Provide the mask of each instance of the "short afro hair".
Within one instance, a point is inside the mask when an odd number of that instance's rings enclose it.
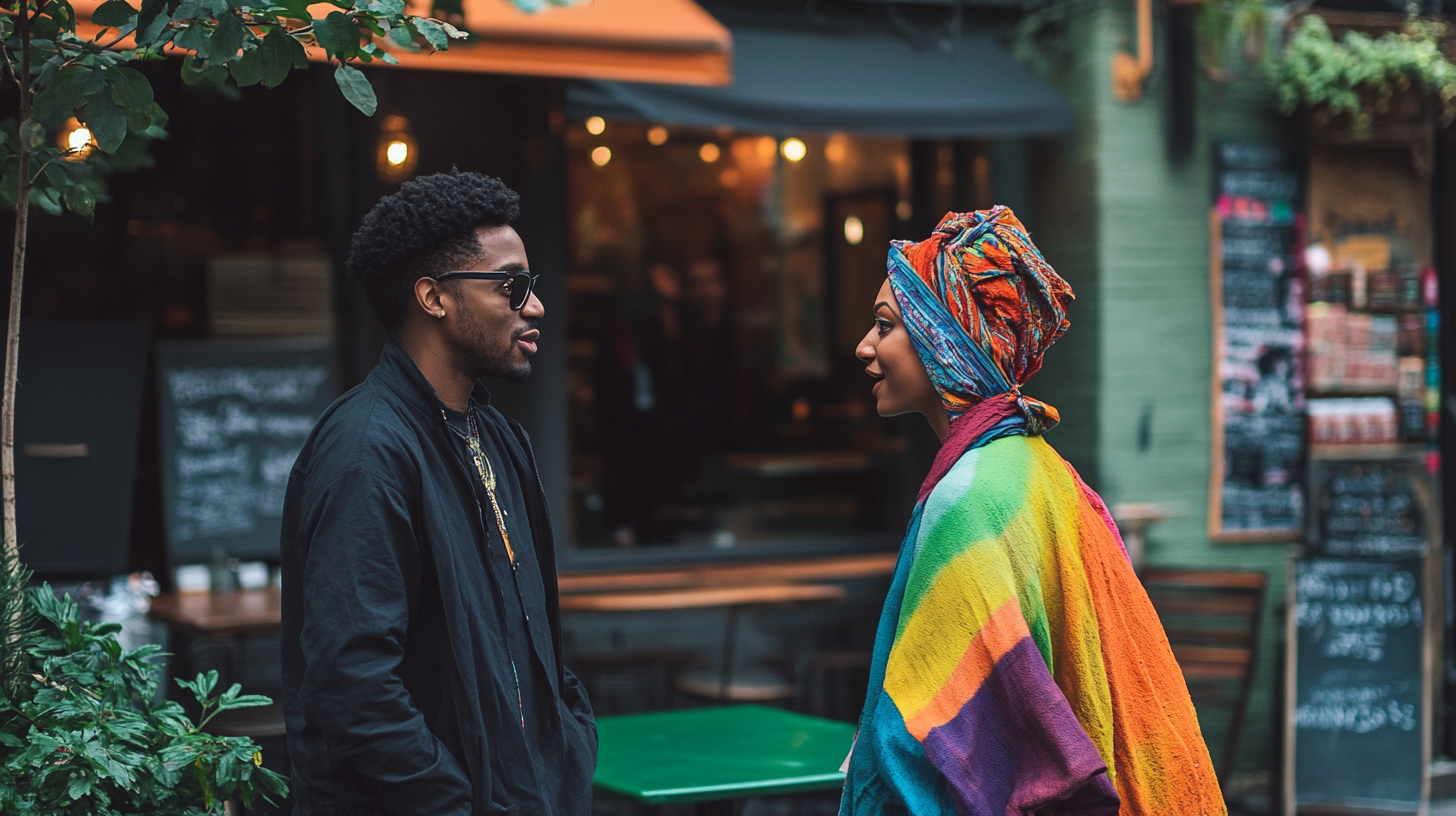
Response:
[[[519,217],[519,195],[496,178],[457,170],[418,178],[403,184],[397,192],[381,199],[368,214],[353,237],[346,265],[348,274],[362,286],[367,298],[389,335],[397,336],[406,322],[416,280],[468,267],[481,257],[476,231],[480,227],[508,225]]]

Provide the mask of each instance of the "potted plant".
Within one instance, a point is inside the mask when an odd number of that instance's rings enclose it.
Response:
[[[1337,37],[1324,17],[1309,13],[1296,21],[1282,51],[1271,61],[1270,75],[1281,109],[1287,116],[1304,109],[1315,128],[1348,131],[1355,139],[1364,139],[1375,125],[1427,127],[1435,118],[1447,123],[1456,113],[1456,67],[1441,49],[1449,28],[1444,23],[1410,19],[1398,30],[1388,30],[1378,36],[1350,28]]]
[[[216,671],[177,684],[194,695],[202,710],[194,722],[177,702],[158,699],[161,648],[152,644],[126,652],[117,640],[120,624],[82,622],[77,604],[44,585],[24,592],[24,606],[12,608],[0,622],[5,673],[0,708],[0,812],[12,816],[61,816],[71,814],[147,814],[151,816],[198,816],[224,813],[224,803],[236,796],[246,807],[259,797],[271,802],[287,795],[286,779],[262,766],[259,748],[250,738],[215,736],[202,730],[219,711],[269,704],[267,697],[241,694],[238,684],[216,695]],[[27,576],[15,567],[4,580],[7,597],[16,597]]]

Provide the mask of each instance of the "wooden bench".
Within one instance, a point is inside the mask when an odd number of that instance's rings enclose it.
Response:
[[[1196,707],[1203,713],[1226,708],[1231,718],[1222,760],[1218,767],[1219,783],[1224,784],[1232,774],[1251,691],[1256,666],[1267,576],[1261,572],[1163,568],[1146,568],[1140,576],[1163,625]]]

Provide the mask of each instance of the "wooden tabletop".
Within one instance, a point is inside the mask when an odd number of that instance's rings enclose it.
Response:
[[[276,630],[281,627],[281,601],[277,588],[270,587],[262,589],[212,593],[208,592],[186,593],[172,592],[164,593],[152,601],[150,612],[152,617],[170,624],[207,634],[220,635]]]
[[[810,583],[887,576],[894,572],[896,553],[873,554],[763,562],[703,564],[688,567],[627,571],[571,573],[558,577],[563,611],[642,611],[740,605],[839,600],[845,596],[843,587]],[[277,588],[215,593],[165,593],[152,601],[151,617],[182,627],[209,634],[231,634],[275,630],[281,626],[281,604]]]
[[[563,596],[586,592],[657,590],[719,586],[765,586],[817,581],[821,582],[887,576],[893,573],[898,554],[892,552],[808,559],[743,563],[722,563],[644,570],[567,573],[559,576],[558,585]]]
[[[563,595],[560,600],[562,611],[654,611],[699,608],[741,606],[801,602],[822,602],[842,600],[846,594],[843,587],[836,585],[798,584],[778,584],[774,585],[704,587],[647,591],[591,593]]]

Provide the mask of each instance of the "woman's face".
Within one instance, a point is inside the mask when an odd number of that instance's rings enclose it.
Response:
[[[945,413],[938,393],[913,345],[888,279],[877,294],[874,306],[874,325],[859,344],[855,355],[866,364],[866,373],[876,381],[873,387],[878,413],[886,417],[910,413],[923,413],[928,419]]]

